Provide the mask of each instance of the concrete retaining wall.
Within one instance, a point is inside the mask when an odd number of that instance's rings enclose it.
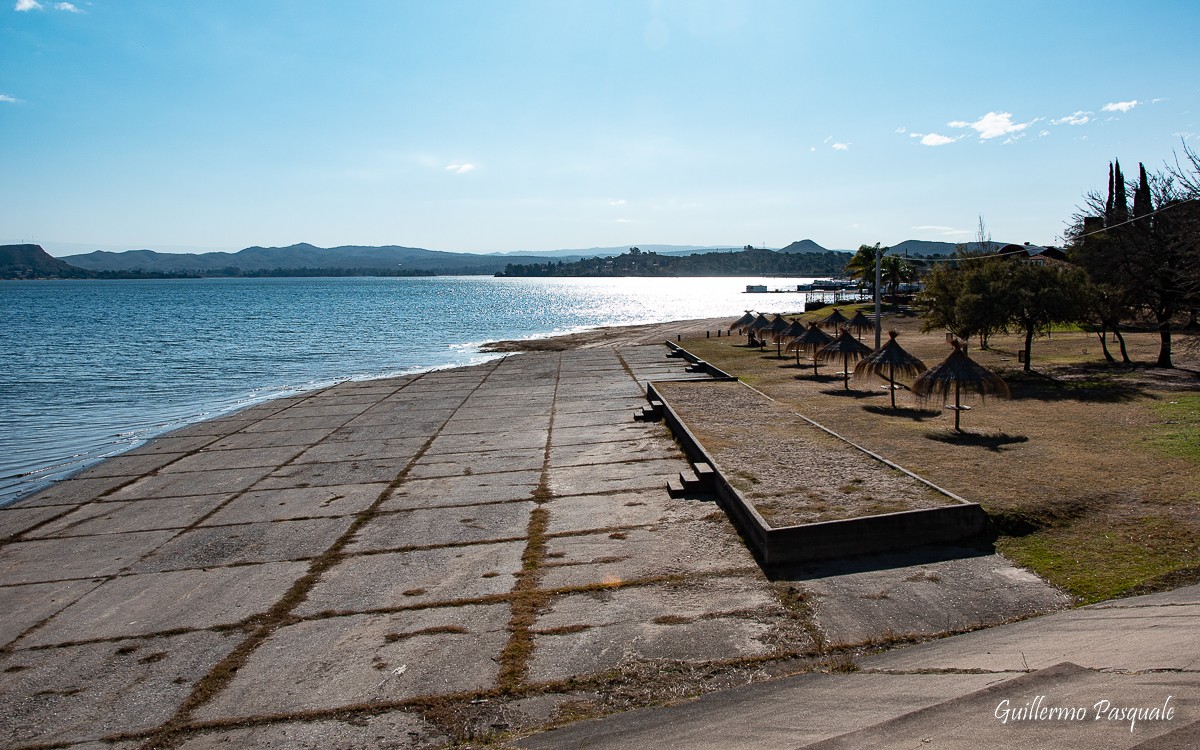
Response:
[[[694,436],[670,404],[652,384],[647,385],[647,397],[663,403],[663,419],[691,461],[708,463],[714,470],[715,492],[718,502],[741,532],[764,566],[901,550],[931,544],[960,542],[979,536],[986,529],[987,515],[978,504],[968,502],[922,479],[930,487],[946,496],[948,505],[942,507],[777,528],[772,527],[728,481],[721,467]],[[846,440],[848,445],[890,466],[894,465]],[[685,351],[670,343],[673,349]]]

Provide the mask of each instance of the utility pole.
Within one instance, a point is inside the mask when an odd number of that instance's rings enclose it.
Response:
[[[875,276],[874,293],[875,313],[874,317],[875,329],[875,350],[878,351],[881,346],[881,265],[883,250],[877,250],[875,261]]]

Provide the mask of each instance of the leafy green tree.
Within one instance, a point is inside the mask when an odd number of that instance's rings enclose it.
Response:
[[[881,264],[881,274],[882,282],[890,295],[895,297],[901,284],[915,282],[917,275],[915,267],[903,258],[895,255],[883,256]],[[872,276],[875,271],[872,267]]]
[[[1087,275],[1081,269],[1064,264],[1044,265],[1021,261],[1008,263],[1011,267],[1005,279],[998,283],[994,291],[1004,297],[1008,320],[1025,334],[1024,349],[1024,371],[1031,371],[1032,343],[1035,335],[1047,331],[1054,325],[1079,320],[1086,312]]]
[[[875,274],[876,258],[881,255],[885,256],[889,248],[881,247],[878,242],[873,245],[861,245],[855,254],[846,265],[845,271],[851,279],[857,280],[863,285],[869,288],[871,294],[874,295],[875,289]]]

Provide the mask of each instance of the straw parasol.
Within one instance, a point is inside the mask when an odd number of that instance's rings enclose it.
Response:
[[[835,360],[840,357],[843,363],[844,388],[849,391],[848,383],[850,374],[849,364],[851,360],[857,360],[871,353],[871,349],[855,339],[849,331],[843,328],[837,337],[816,352],[816,356],[823,360]]]
[[[839,309],[835,308],[832,313],[819,322],[823,328],[829,328],[836,330],[842,325],[848,322],[849,319],[844,316]]]
[[[802,322],[797,318],[792,321],[788,328],[779,335],[779,337],[791,341],[803,335],[807,329],[807,325]]]
[[[953,408],[955,415],[955,430],[960,431],[960,413],[967,408],[961,405],[961,390],[965,388],[976,393],[982,398],[990,394],[998,394],[1006,398],[1010,395],[1008,387],[999,376],[975,362],[963,351],[961,342],[956,339],[952,341],[953,351],[944,361],[922,373],[913,383],[912,390],[919,397],[929,400],[939,393],[944,403],[953,389],[955,401]]]
[[[911,376],[919,375],[927,369],[922,361],[902,348],[896,340],[898,332],[894,330],[888,331],[889,341],[857,364],[854,371],[855,378],[879,377],[886,378],[891,398],[891,407],[895,409],[895,376],[897,369],[904,375]]]
[[[810,323],[806,331],[790,343],[787,348],[788,351],[796,350],[797,364],[799,366],[799,356],[801,350],[808,350],[813,351],[814,377],[817,373],[818,361],[816,355],[818,349],[831,342],[833,338],[819,328],[818,323]]]
[[[743,316],[731,324],[728,329],[731,333],[736,330],[738,334],[743,334],[746,328],[755,321],[756,317],[753,311],[747,311]]]
[[[854,316],[849,321],[845,327],[855,332],[860,340],[864,332],[869,331],[873,331],[875,328],[874,322],[859,309]]]
[[[777,314],[771,325],[765,332],[773,339],[777,346],[777,357],[782,357],[781,345],[782,343],[781,336],[790,326],[789,322],[784,318],[782,314]]]
[[[771,320],[763,313],[759,313],[755,319],[747,328],[748,333],[752,338],[762,340],[757,334],[771,326]]]

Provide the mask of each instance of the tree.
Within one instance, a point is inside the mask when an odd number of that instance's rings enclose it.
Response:
[[[977,334],[984,349],[990,334],[1015,329],[1024,334],[1024,370],[1031,371],[1033,338],[1056,324],[1077,320],[1085,311],[1087,279],[1082,270],[1060,263],[1034,263],[1021,258],[975,255],[966,257],[957,268],[939,267],[926,279],[925,288],[917,300],[924,310],[923,331],[944,328],[963,341]]]
[[[1064,264],[1041,265],[1019,260],[1011,265],[1008,276],[992,290],[1006,300],[1007,318],[1025,334],[1024,349],[1024,371],[1031,371],[1033,337],[1059,323],[1071,322],[1082,317],[1086,308],[1086,293],[1087,277],[1083,270]]]
[[[1192,223],[1188,217],[1195,213],[1181,197],[1172,175],[1148,175],[1143,165],[1139,165],[1139,180],[1135,186],[1133,219],[1129,218],[1126,189],[1118,163],[1110,166],[1111,179],[1102,217],[1080,216],[1072,232],[1070,258],[1085,269],[1092,281],[1107,286],[1129,307],[1146,312],[1158,324],[1160,347],[1156,367],[1173,368],[1171,322],[1176,315],[1197,303],[1196,286],[1189,280],[1197,259],[1195,232],[1188,230]],[[1087,196],[1088,203],[1094,209],[1099,200],[1094,196]]]
[[[903,258],[893,255],[883,256],[881,272],[882,281],[891,296],[895,297],[901,284],[912,282],[916,279],[916,272],[914,267]]]
[[[883,247],[877,242],[873,245],[861,245],[856,253],[846,265],[845,270],[851,278],[857,280],[870,289],[870,293],[874,296],[875,288],[875,273],[876,259],[881,255],[885,256],[889,248]]]
[[[1117,363],[1107,347],[1107,336],[1109,329],[1118,340],[1123,364],[1131,364],[1124,338],[1120,330],[1120,321],[1133,313],[1122,291],[1108,284],[1100,283],[1089,280],[1083,294],[1083,318],[1099,322],[1098,334],[1106,362],[1113,364]]]

